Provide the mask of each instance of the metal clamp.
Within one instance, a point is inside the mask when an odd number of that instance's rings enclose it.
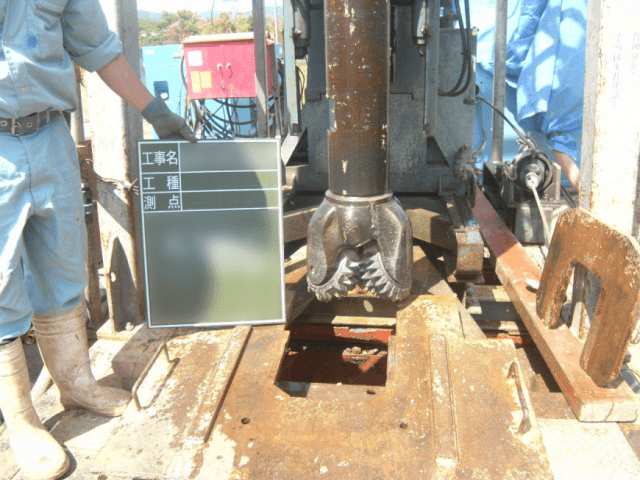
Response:
[[[138,390],[139,388],[146,378],[149,372],[163,350],[165,351],[166,357],[168,362],[171,362],[168,351],[167,342],[163,342],[157,349],[152,358],[148,363],[138,379],[135,383],[132,390],[132,397],[134,401],[137,411],[143,410],[138,397]]]

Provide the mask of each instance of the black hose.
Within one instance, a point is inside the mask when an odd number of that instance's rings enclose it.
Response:
[[[445,91],[439,88],[437,93],[441,96],[454,97],[464,94],[468,89],[471,82],[473,69],[473,61],[471,53],[471,42],[469,33],[470,23],[469,0],[465,0],[465,10],[466,26],[462,16],[461,9],[459,0],[455,0],[456,13],[460,32],[462,48],[463,61],[459,78],[455,85],[451,90]],[[464,80],[464,85],[460,87],[463,82]]]
[[[533,149],[537,150],[535,145],[530,138],[526,137],[523,132],[508,119],[503,112],[499,110],[496,106],[489,101],[482,97],[478,96],[477,95],[476,100],[480,100],[488,105],[503,118],[526,144]]]

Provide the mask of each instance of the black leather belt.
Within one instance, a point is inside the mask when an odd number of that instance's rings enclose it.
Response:
[[[9,133],[15,136],[25,135],[33,133],[43,126],[57,118],[62,113],[59,111],[49,111],[36,113],[31,115],[15,119],[7,118],[0,118],[0,133]]]

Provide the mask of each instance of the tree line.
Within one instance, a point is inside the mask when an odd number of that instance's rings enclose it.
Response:
[[[181,43],[184,38],[193,35],[215,34],[222,33],[237,33],[253,31],[253,18],[251,14],[222,12],[218,18],[204,18],[201,14],[187,10],[180,10],[174,13],[162,12],[162,19],[157,21],[146,18],[139,18],[139,40],[141,46],[146,46]],[[265,24],[273,39],[274,25],[273,18],[267,18]]]

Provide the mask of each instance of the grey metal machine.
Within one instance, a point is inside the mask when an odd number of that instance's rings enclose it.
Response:
[[[285,240],[297,239],[286,233],[296,220],[296,208],[301,199],[327,192],[308,224],[308,287],[322,302],[345,295],[357,285],[379,297],[397,301],[409,294],[411,285],[412,245],[414,237],[439,247],[451,266],[451,273],[477,279],[482,269],[482,242],[470,206],[475,190],[471,151],[475,106],[475,33],[457,0],[285,0],[286,104],[290,137],[285,140],[283,159],[287,167],[287,179],[294,192],[285,217]]]
[[[565,207],[564,200],[561,196],[561,170],[558,164],[550,162],[545,153],[539,150],[531,138],[526,138],[527,142],[521,141],[519,154],[510,162],[486,163],[483,168],[483,184],[486,193],[496,207],[507,224],[514,232],[519,241],[526,244],[548,244],[551,239],[545,230],[552,221],[555,212]],[[535,189],[540,205],[536,204]]]

